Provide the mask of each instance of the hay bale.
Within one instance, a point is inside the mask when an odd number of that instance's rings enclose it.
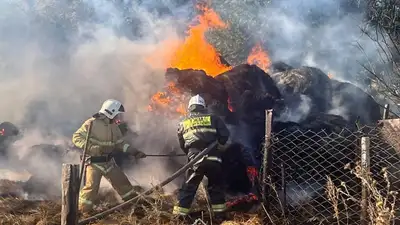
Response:
[[[333,93],[332,98],[332,107],[331,112],[337,114],[343,115],[345,119],[349,122],[354,123],[358,120],[360,124],[366,125],[375,123],[382,118],[379,105],[370,95],[351,83],[346,82],[342,82],[335,80],[331,80]]]
[[[304,95],[311,98],[311,112],[325,112],[330,108],[332,96],[332,86],[329,77],[323,72],[320,69],[312,67],[303,66],[295,69],[285,70],[287,71],[272,74],[271,77],[276,81],[277,85],[283,96]]]
[[[265,110],[273,108],[276,100],[280,100],[281,95],[272,78],[260,68],[255,65],[243,64],[235,67],[230,70],[215,77],[215,79],[221,81],[224,85],[230,99],[232,108],[236,113],[239,119],[248,122],[253,123],[256,121],[260,122],[265,120]]]
[[[189,93],[193,95],[199,94],[222,102],[226,102],[228,97],[222,82],[217,80],[212,77],[207,75],[203,70],[197,70],[189,69],[181,70],[174,68],[168,68],[165,75],[167,82],[173,82],[176,86],[176,87],[184,92]]]

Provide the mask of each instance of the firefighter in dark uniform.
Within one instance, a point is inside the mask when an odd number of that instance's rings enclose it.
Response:
[[[223,189],[222,161],[220,156],[230,141],[229,140],[229,131],[223,121],[218,117],[207,113],[205,101],[201,96],[197,95],[190,99],[188,106],[189,114],[184,120],[180,122],[178,130],[178,138],[181,149],[187,154],[189,162],[192,159],[214,141],[218,141],[218,147],[210,151],[205,157],[200,160],[190,169],[186,173],[186,180],[180,189],[178,195],[178,203],[173,210],[173,214],[181,216],[185,218],[188,214],[193,200],[195,196],[198,187],[205,175],[208,179],[208,183],[207,190],[211,200],[213,214],[215,219],[221,221],[225,219],[225,209],[226,211],[225,195]]]

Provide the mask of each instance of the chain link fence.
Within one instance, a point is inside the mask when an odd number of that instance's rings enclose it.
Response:
[[[266,195],[264,199],[264,204],[268,213],[269,220],[274,220],[271,215],[283,221],[273,223],[282,224],[360,224],[363,210],[367,212],[367,220],[378,220],[381,213],[372,208],[380,208],[390,207],[390,203],[396,201],[393,197],[396,191],[400,191],[400,120],[386,120],[374,127],[362,127],[357,130],[345,129],[336,132],[304,130],[299,128],[279,131],[266,135],[267,139],[266,150],[268,159],[264,162],[266,169],[263,184]],[[368,145],[362,148],[360,140],[364,137],[368,137]],[[368,201],[365,207],[361,207],[362,200]],[[361,171],[369,171],[369,176],[364,176]],[[364,166],[359,163],[363,161],[368,163]],[[362,152],[367,153],[363,159]],[[381,206],[381,200],[385,205]]]

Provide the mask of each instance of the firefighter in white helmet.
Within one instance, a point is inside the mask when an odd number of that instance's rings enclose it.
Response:
[[[127,200],[137,195],[127,177],[117,165],[112,156],[113,151],[120,151],[129,153],[138,158],[143,158],[147,156],[144,153],[135,149],[123,140],[123,136],[116,122],[121,119],[122,115],[125,111],[123,105],[118,100],[109,99],[104,102],[99,112],[93,115],[93,117],[85,121],[83,125],[73,134],[72,141],[76,147],[83,149],[86,143],[86,137],[88,133],[89,124],[91,123],[91,127],[88,139],[88,146],[86,154],[88,157],[88,162],[86,165],[85,184],[80,192],[79,201],[79,209],[82,213],[87,214],[92,210],[98,194],[101,178],[104,176],[118,193],[123,200]]]
[[[178,139],[182,150],[188,155],[188,159],[191,160],[199,153],[214,141],[219,141],[219,147],[211,150],[205,157],[193,166],[193,168],[188,170],[186,174],[186,180],[179,191],[178,198],[178,203],[173,210],[174,214],[183,216],[185,218],[188,214],[197,189],[204,176],[208,177],[208,183],[207,190],[211,199],[212,211],[216,220],[223,220],[225,217],[226,204],[225,203],[225,197],[223,189],[223,176],[221,158],[223,148],[220,148],[227,143],[230,135],[229,131],[223,121],[218,116],[210,115],[207,111],[205,100],[201,96],[197,95],[190,99],[188,107],[189,115],[180,122],[178,130]]]

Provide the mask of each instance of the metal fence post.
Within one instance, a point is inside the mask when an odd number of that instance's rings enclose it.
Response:
[[[384,120],[388,119],[389,115],[390,108],[389,104],[385,104],[384,106],[383,115],[382,119]]]
[[[361,210],[361,225],[367,225],[368,223],[368,216],[367,212],[368,204],[368,188],[366,182],[368,175],[369,177],[370,167],[370,138],[368,137],[362,137],[361,140],[361,161],[362,177],[364,178],[362,181],[362,189]]]
[[[285,167],[284,163],[281,163],[281,187],[282,195],[281,199],[283,207],[283,212],[282,212],[284,217],[286,217],[287,213],[287,206],[286,208],[287,201],[286,184],[286,176]]]
[[[272,157],[270,150],[271,140],[272,121],[273,111],[272,109],[265,111],[266,115],[265,128],[265,141],[264,146],[263,165],[263,171],[261,183],[262,187],[262,200],[264,204],[268,202],[267,199],[267,195],[266,184],[268,171],[271,163]],[[267,207],[268,209],[268,205],[267,203]]]

